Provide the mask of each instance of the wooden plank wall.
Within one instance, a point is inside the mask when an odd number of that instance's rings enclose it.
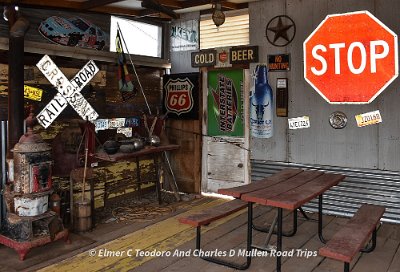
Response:
[[[167,120],[166,124],[168,137],[172,143],[178,144],[181,146],[179,152],[175,152],[171,154],[173,159],[174,168],[176,172],[178,185],[179,189],[185,192],[200,192],[201,180],[201,158],[202,154],[201,147],[202,143],[201,130],[202,108],[202,89],[200,85],[199,90],[199,101],[195,102],[199,104],[199,120]],[[199,72],[199,68],[191,68],[191,51],[183,51],[179,52],[171,52],[171,74],[197,72]],[[194,12],[189,14],[183,14],[182,20],[187,20],[198,19],[199,15],[199,12]]]
[[[250,44],[259,46],[260,62],[267,62],[267,54],[289,53],[291,57],[291,70],[287,72],[269,72],[269,82],[275,91],[276,79],[282,77],[287,77],[289,81],[289,118],[306,115],[310,116],[311,128],[299,130],[287,130],[287,118],[281,117],[274,117],[274,136],[269,139],[252,139],[252,158],[260,160],[288,161],[297,163],[331,165],[335,166],[392,170],[396,171],[400,170],[399,160],[400,156],[400,119],[399,108],[400,98],[398,91],[400,86],[398,78],[372,103],[367,105],[329,105],[303,78],[303,42],[327,15],[341,13],[364,10],[369,11],[396,33],[400,33],[400,26],[398,22],[398,11],[400,7],[400,2],[395,0],[332,0],[266,0],[249,3],[250,23]],[[276,15],[287,15],[293,19],[296,24],[296,35],[292,43],[285,47],[275,47],[269,44],[265,36],[265,28],[268,22]],[[382,113],[383,123],[362,128],[357,128],[354,115],[371,111],[378,109]],[[337,130],[330,127],[328,119],[330,114],[335,111],[342,111],[348,116],[348,123],[345,129]]]

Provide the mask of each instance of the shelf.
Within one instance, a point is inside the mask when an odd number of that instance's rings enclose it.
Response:
[[[69,57],[75,59],[100,61],[110,63],[117,64],[117,53],[77,47],[64,46],[55,44],[40,43],[40,42],[25,41],[24,46],[25,52],[30,53],[34,53],[44,55]],[[131,55],[132,60],[135,65],[140,65],[149,67],[164,68],[171,68],[171,63],[167,60],[153,57],[149,57],[136,55]],[[0,50],[9,50],[9,43],[8,38],[0,38]]]

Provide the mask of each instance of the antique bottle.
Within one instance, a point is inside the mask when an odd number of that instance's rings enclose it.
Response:
[[[252,94],[250,98],[250,116],[251,136],[258,138],[269,138],[273,136],[273,94],[272,89],[268,83],[267,72],[267,65],[257,65],[254,76],[254,89]]]

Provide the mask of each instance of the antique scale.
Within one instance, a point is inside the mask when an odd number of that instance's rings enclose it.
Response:
[[[0,231],[0,243],[15,249],[18,252],[20,260],[24,260],[25,256],[31,248],[43,245],[63,238],[68,242],[69,231],[64,228],[62,221],[57,213],[48,209],[49,197],[53,192],[51,170],[52,165],[51,148],[39,135],[33,133],[33,127],[35,120],[32,111],[26,121],[28,129],[26,133],[21,137],[18,143],[14,146],[13,153],[13,159],[9,161],[9,179],[4,194],[7,212],[6,219]]]

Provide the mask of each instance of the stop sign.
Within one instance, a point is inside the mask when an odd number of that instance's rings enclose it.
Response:
[[[343,14],[328,15],[304,42],[304,77],[321,96],[331,104],[360,104],[372,102],[398,75],[398,59],[397,35],[370,13],[366,11],[362,11]]]

